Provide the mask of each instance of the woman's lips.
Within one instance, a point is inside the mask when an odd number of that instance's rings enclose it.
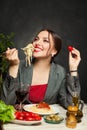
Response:
[[[34,52],[39,52],[44,50],[40,47],[35,47],[34,50]]]

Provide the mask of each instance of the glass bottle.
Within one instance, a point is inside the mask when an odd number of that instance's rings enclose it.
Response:
[[[69,106],[67,110],[67,115],[66,122],[66,126],[70,128],[75,128],[77,125],[77,121],[76,116],[78,109],[78,107],[74,106]]]
[[[84,102],[81,100],[79,100],[79,104],[77,113],[76,118],[78,123],[80,123],[83,116],[83,112],[82,111],[84,106]]]
[[[81,118],[83,117],[83,112],[82,112],[84,105],[84,101],[79,99],[79,95],[78,92],[75,91],[74,90],[72,99],[73,105],[78,107],[78,111],[76,117],[78,123],[81,122]]]

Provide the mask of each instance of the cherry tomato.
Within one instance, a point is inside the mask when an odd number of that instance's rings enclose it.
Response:
[[[24,120],[24,117],[22,116],[17,117],[16,119],[20,120]]]
[[[32,117],[29,116],[24,119],[27,121],[32,121],[36,120]]]
[[[21,120],[25,119],[24,118],[24,116],[23,112],[19,111],[16,111],[15,114],[15,118]]]
[[[25,111],[23,111],[24,117],[29,116],[30,116],[30,113]]]
[[[73,47],[72,46],[68,46],[68,50],[71,51],[73,50]]]
[[[32,112],[20,111],[16,111],[15,114],[15,118],[19,120],[32,121],[38,120],[36,121],[41,120],[42,117],[41,116],[37,114]]]
[[[35,113],[33,113],[33,118],[36,120],[41,120],[42,117],[39,115]]]
[[[36,122],[37,121],[41,120],[42,117],[40,116],[36,116],[38,117],[35,117]]]
[[[20,111],[16,111],[15,114],[16,118],[17,117],[25,115]]]

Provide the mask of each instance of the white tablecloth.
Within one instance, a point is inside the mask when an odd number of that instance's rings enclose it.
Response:
[[[60,106],[56,104],[54,105],[59,108],[59,112],[64,118],[64,120],[59,124],[49,124],[44,122],[44,119],[41,124],[37,125],[39,124],[35,125],[23,125],[8,123],[9,124],[4,124],[3,128],[4,126],[4,130],[59,130],[57,129],[62,130],[69,130],[72,128],[67,128],[66,125],[66,119],[65,121],[66,114],[66,110]],[[77,123],[77,127],[73,129],[78,130],[87,130],[87,106],[85,103],[83,110],[83,115],[82,122],[81,123]]]

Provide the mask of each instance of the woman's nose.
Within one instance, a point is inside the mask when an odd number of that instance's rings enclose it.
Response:
[[[35,44],[40,45],[42,44],[42,40],[40,39],[36,41]]]

